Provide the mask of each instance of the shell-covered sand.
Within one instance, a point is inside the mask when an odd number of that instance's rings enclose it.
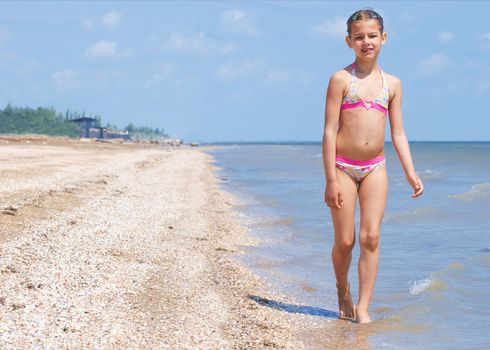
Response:
[[[355,326],[328,317],[293,311],[280,305],[297,305],[290,297],[268,291],[263,282],[238,262],[237,255],[246,253],[247,246],[256,244],[233,212],[233,198],[219,189],[211,157],[200,149],[163,147],[158,145],[116,144],[62,140],[41,140],[29,141],[0,141],[0,347],[6,349],[336,349],[366,343],[348,337]]]

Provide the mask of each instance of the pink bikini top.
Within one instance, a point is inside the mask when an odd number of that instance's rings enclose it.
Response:
[[[380,69],[381,77],[382,75],[383,86],[381,92],[375,100],[365,100],[360,97],[357,91],[355,82],[356,82],[355,64],[353,62],[351,72],[351,78],[350,87],[348,92],[346,96],[342,99],[341,110],[350,109],[352,108],[363,107],[367,110],[374,108],[386,114],[388,112],[389,100],[389,92],[387,80],[382,70]]]

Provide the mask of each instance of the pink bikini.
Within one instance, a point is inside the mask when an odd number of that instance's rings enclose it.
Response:
[[[385,165],[385,156],[383,155],[374,158],[369,160],[364,161],[354,160],[338,155],[336,155],[335,159],[336,167],[348,174],[348,175],[354,179],[356,183],[359,183],[372,172],[376,169],[380,167]]]
[[[356,108],[363,108],[366,110],[373,108],[381,112],[386,116],[389,105],[389,92],[387,80],[382,70],[380,72],[382,77],[383,85],[381,92],[374,100],[365,100],[360,97],[357,91],[355,81],[356,83],[355,64],[352,63],[350,88],[346,96],[342,99],[341,110]],[[348,174],[358,184],[372,172],[376,169],[385,165],[385,156],[383,155],[376,157],[372,159],[363,161],[359,160],[354,160],[338,155],[335,158],[336,167]]]
[[[346,96],[342,99],[341,110],[363,107],[367,110],[374,108],[380,111],[384,114],[388,113],[389,99],[389,91],[388,87],[387,80],[382,70],[380,70],[383,86],[381,91],[375,100],[365,100],[360,97],[357,91],[356,85],[355,83],[356,81],[355,64],[352,63],[350,88]]]

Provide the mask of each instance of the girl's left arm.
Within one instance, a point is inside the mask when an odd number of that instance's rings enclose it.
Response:
[[[389,105],[389,116],[392,142],[397,153],[406,176],[407,180],[415,192],[411,196],[415,198],[421,195],[424,190],[423,184],[415,171],[411,155],[408,141],[403,127],[402,118],[402,87],[399,79],[393,77],[390,82],[390,88],[393,92],[393,95]]]

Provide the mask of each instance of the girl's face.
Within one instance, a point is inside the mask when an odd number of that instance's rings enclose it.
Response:
[[[351,25],[351,34],[346,37],[347,45],[354,50],[356,57],[368,59],[371,58],[376,58],[380,51],[381,46],[385,44],[386,40],[386,32],[381,33],[379,26],[378,21],[374,19],[370,19],[368,20],[355,21]]]

